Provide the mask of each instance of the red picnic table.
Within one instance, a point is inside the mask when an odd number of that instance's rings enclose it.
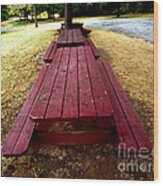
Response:
[[[63,47],[58,49],[54,57],[51,65],[48,69],[47,74],[44,79],[42,83],[31,112],[31,118],[36,122],[41,122],[45,127],[48,123],[61,122],[71,122],[72,130],[74,131],[69,139],[70,144],[75,144],[79,142],[79,138],[74,142],[74,134],[76,137],[80,130],[79,126],[79,122],[90,121],[100,121],[99,126],[102,125],[103,121],[108,122],[108,127],[112,129],[113,125],[111,121],[110,121],[112,113],[112,108],[108,93],[101,77],[97,62],[96,61],[92,52],[91,47],[86,45],[87,46],[67,47]],[[96,135],[94,135],[94,144],[96,142],[99,134],[101,138],[103,133],[96,131]],[[90,143],[90,138],[88,135],[88,139],[84,138],[80,139],[80,143]],[[59,143],[65,143],[67,140],[67,136],[65,133],[65,140]],[[76,129],[79,131],[75,134]],[[47,133],[47,138],[49,135]],[[106,130],[104,133],[106,134]]]
[[[88,38],[84,38],[84,40],[81,44],[81,36],[83,33],[74,29],[69,32],[65,28],[60,34],[57,43],[53,42],[50,45],[43,59],[50,64],[44,64],[31,90],[28,95],[26,100],[11,129],[2,148],[2,155],[11,156],[21,155],[27,151],[31,142],[38,144],[45,144],[70,145],[75,144],[79,145],[84,144],[90,144],[109,143],[114,144],[123,143],[126,145],[126,149],[131,148],[138,150],[145,147],[151,151],[153,146],[149,138],[123,89],[114,74],[111,65],[105,61],[99,61],[95,60],[99,57],[99,53],[92,41]],[[75,40],[73,32],[78,33],[75,45],[70,42]],[[65,127],[65,123],[68,123],[69,128]],[[63,40],[64,42],[60,45]]]

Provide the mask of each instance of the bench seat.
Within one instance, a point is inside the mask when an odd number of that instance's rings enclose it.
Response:
[[[99,68],[101,72],[102,77],[109,94],[112,106],[113,112],[113,118],[115,122],[117,132],[119,139],[120,142],[124,143],[127,149],[131,147],[132,148],[136,148],[134,149],[138,150],[141,148],[146,148],[150,151],[152,150],[153,146],[146,132],[143,127],[141,122],[133,108],[128,98],[120,84],[113,73],[111,65],[107,62],[103,61],[98,63]]]
[[[56,42],[52,41],[47,50],[44,56],[43,57],[44,62],[49,63],[51,62],[54,56],[57,49],[57,45]]]
[[[81,29],[77,28],[79,29],[69,29],[61,30],[57,41],[57,46],[60,47],[67,46],[71,46],[84,45],[85,38],[84,37],[82,33]]]
[[[85,40],[85,44],[90,46],[93,53],[96,59],[100,57],[100,54],[98,50],[95,46],[93,42],[88,38]]]
[[[2,150],[2,154],[8,156],[12,156],[21,155],[26,152],[29,146],[30,141],[32,137],[33,132],[36,124],[36,122],[32,121],[29,116],[34,103],[36,97],[40,88],[40,86],[44,78],[48,68],[47,64],[46,66],[43,67],[30,92],[29,93],[27,98],[22,107],[20,112],[19,113],[8,134],[4,144],[3,143]]]

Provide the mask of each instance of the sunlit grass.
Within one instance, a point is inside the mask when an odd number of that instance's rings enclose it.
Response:
[[[101,60],[105,59],[112,64],[114,72],[118,78],[121,84],[125,90],[134,107],[142,121],[144,125],[153,138],[153,116],[154,108],[153,104],[154,96],[154,77],[153,72],[154,74],[153,44],[152,44],[141,39],[133,38],[128,37],[123,34],[113,33],[115,32],[93,29],[92,30],[91,37],[94,42],[101,52]]]

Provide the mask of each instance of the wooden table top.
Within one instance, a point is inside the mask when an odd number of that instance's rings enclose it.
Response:
[[[33,107],[31,114],[32,119],[37,120],[64,121],[75,120],[83,120],[103,118],[109,118],[112,114],[112,108],[107,90],[101,77],[97,62],[94,57],[90,46],[86,45],[85,46],[67,47],[62,47],[57,50],[51,65],[49,65],[47,72],[39,89],[39,92]]]
[[[81,30],[82,29],[76,28],[74,29],[67,29],[61,30],[57,41],[58,46],[68,46],[75,45],[84,44],[85,38],[84,38],[82,33]]]

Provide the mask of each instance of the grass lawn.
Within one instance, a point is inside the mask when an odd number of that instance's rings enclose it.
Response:
[[[33,177],[71,178],[85,178],[108,179],[132,179],[153,180],[153,173],[133,173],[119,172],[117,169],[117,164],[126,160],[118,159],[115,153],[112,149],[111,145],[107,144],[105,145],[101,145],[65,146],[52,146],[54,147],[47,146],[40,149],[39,154],[33,154],[26,156],[22,156],[18,158],[8,158],[2,157],[2,176]],[[112,64],[114,71],[129,97],[133,104],[151,138],[153,139],[153,45],[140,39],[129,38],[127,36],[107,31],[92,29],[90,36],[100,51],[102,56],[101,59],[107,60]],[[4,140],[5,136],[12,124],[22,105],[24,100],[38,73],[40,68],[43,64],[41,58],[44,52],[53,38],[56,39],[57,33],[56,31],[42,31],[38,28],[5,34],[1,35],[2,47],[2,141]],[[153,160],[151,156],[145,160],[147,164]],[[140,158],[135,161],[144,162],[144,160]]]
[[[35,24],[33,23],[22,20],[20,21],[16,19],[16,21],[14,18],[10,18],[9,20],[2,22],[1,26],[4,27],[8,28],[15,27],[30,25]],[[121,15],[120,18],[152,18],[153,16],[152,12],[147,14],[129,14]],[[86,19],[90,19],[95,18],[100,19],[104,18],[103,19],[109,18],[108,19],[116,18],[116,16],[114,15],[110,15],[106,16],[93,16],[87,17],[81,16],[83,17],[77,17],[72,20],[76,21],[80,21]],[[51,19],[47,20],[49,19],[43,19],[38,21],[38,24],[44,24],[57,21],[63,21],[64,19],[65,18],[60,18],[56,20]]]

